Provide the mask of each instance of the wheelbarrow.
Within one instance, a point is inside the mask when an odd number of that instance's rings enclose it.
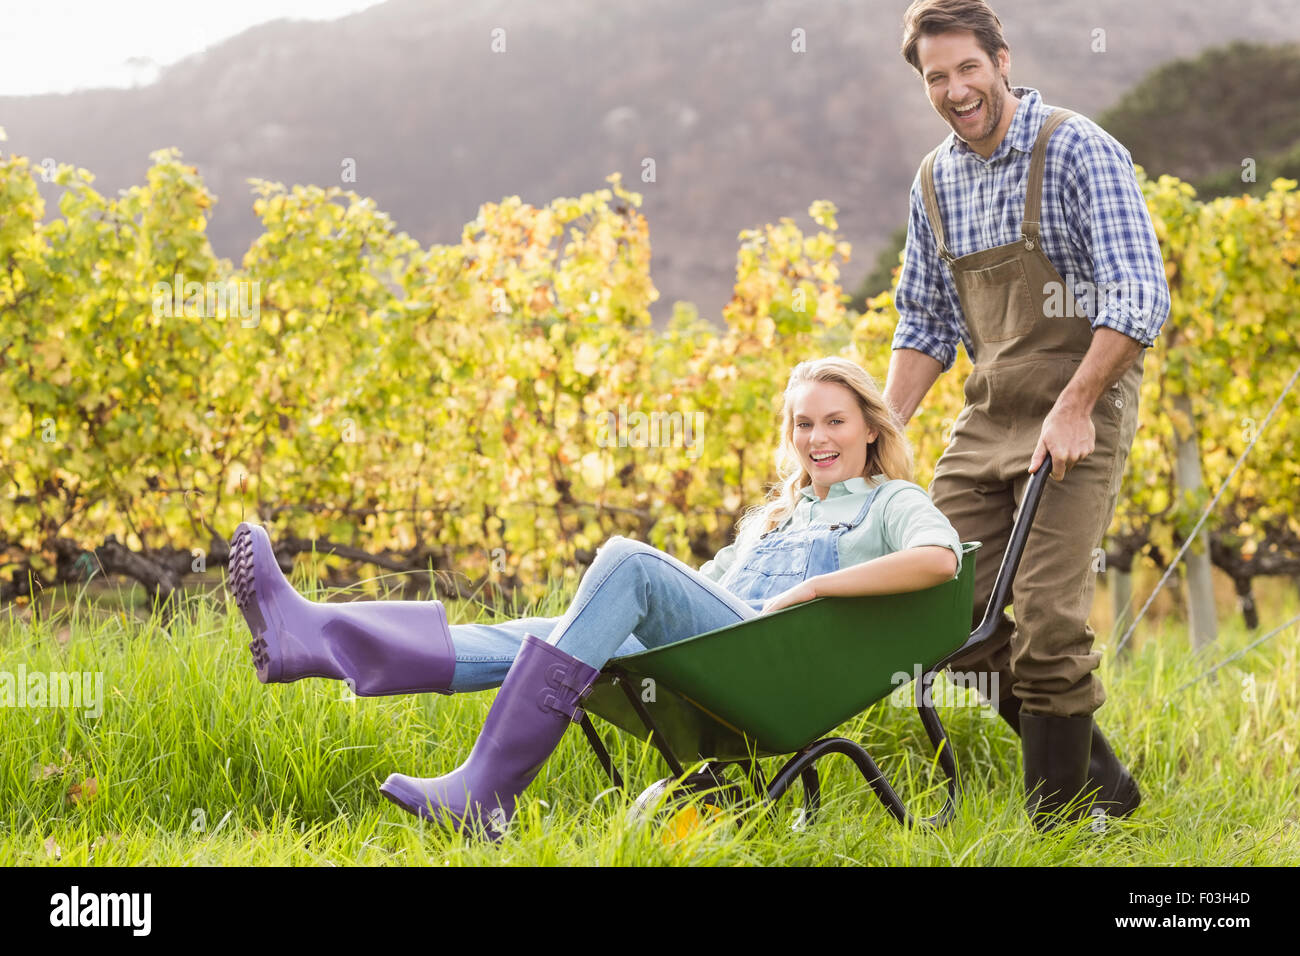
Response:
[[[581,726],[601,765],[619,790],[627,788],[590,716],[596,715],[643,740],[648,736],[673,773],[641,793],[633,810],[702,793],[721,794],[725,803],[744,803],[743,788],[725,778],[726,769],[737,765],[769,812],[798,779],[803,787],[802,825],[814,821],[821,803],[817,762],[833,753],[848,756],[888,811],[902,825],[946,826],[956,811],[962,791],[956,758],[930,693],[933,679],[950,662],[992,636],[1004,607],[1052,464],[1049,455],[1029,482],[981,622],[972,632],[975,561],[980,542],[965,542],[959,577],[922,591],[888,595],[819,598],[668,645],[608,660],[582,704]],[[899,688],[899,674],[914,675],[916,709],[945,775],[947,794],[941,810],[929,817],[915,818],[862,744],[843,736],[824,736]],[[789,757],[769,783],[764,779],[759,758]],[[683,758],[704,768],[688,775]]]

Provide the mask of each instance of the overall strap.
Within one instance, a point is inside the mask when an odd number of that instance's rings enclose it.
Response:
[[[884,484],[872,488],[853,521],[835,523],[829,526],[832,530],[843,526],[847,530],[855,527],[865,519],[875,498],[877,493]],[[785,518],[780,525],[760,534],[758,540],[765,538],[769,535],[781,531],[794,516],[790,515]]]
[[[943,144],[939,145],[924,158],[921,169],[920,178],[927,215],[936,241],[939,256],[951,265],[955,258],[946,246],[945,237],[933,176],[933,168],[937,155]]]
[[[1025,209],[1022,224],[1022,237],[1025,241],[1027,249],[1033,249],[1039,238],[1042,190],[1045,170],[1045,157],[1048,140],[1057,127],[1076,114],[1068,109],[1056,108],[1043,124],[1038,135],[1033,148],[1026,192]]]
[[[846,529],[850,529],[854,528],[864,520],[868,513],[872,505],[877,494],[883,486],[883,482],[871,490],[861,507],[856,517],[850,522],[842,523]]]

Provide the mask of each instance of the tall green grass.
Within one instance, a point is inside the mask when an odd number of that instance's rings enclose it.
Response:
[[[246,647],[250,636],[232,598],[222,590],[190,598],[168,628],[156,616],[104,610],[78,594],[29,620],[12,607],[0,613],[0,671],[103,672],[104,701],[99,718],[68,708],[0,707],[0,865],[460,865],[464,864],[707,865],[1293,865],[1300,863],[1295,728],[1300,725],[1296,627],[1182,691],[1171,692],[1252,639],[1236,620],[1226,622],[1209,656],[1193,658],[1183,629],[1169,622],[1149,631],[1127,661],[1117,665],[1107,654],[1100,672],[1109,696],[1097,720],[1141,784],[1144,803],[1135,816],[1095,833],[1088,821],[1044,836],[1032,829],[1023,810],[1018,737],[999,719],[989,719],[970,692],[957,692],[969,705],[940,708],[958,757],[966,796],[947,828],[906,830],[892,820],[845,757],[821,761],[823,808],[813,825],[792,829],[803,791],[797,785],[768,816],[752,807],[702,814],[696,827],[626,819],[636,794],[669,771],[649,745],[596,720],[629,786],[628,794],[613,790],[580,731],[572,727],[527,792],[506,840],[495,846],[420,821],[382,799],[376,787],[392,770],[433,776],[455,768],[469,752],[496,692],[353,699],[342,682],[310,679],[287,685],[258,683]],[[915,813],[932,814],[943,804],[943,780],[915,711],[884,701],[837,730],[864,743]],[[1280,594],[1275,607],[1264,609],[1265,628],[1296,614],[1294,594]],[[451,602],[447,610],[453,623],[489,619],[471,605]],[[557,593],[523,614],[560,615],[569,595]]]

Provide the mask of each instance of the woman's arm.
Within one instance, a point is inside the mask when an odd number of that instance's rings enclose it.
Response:
[[[951,548],[935,545],[924,545],[892,553],[830,573],[816,575],[805,581],[812,587],[812,597],[859,596],[909,592],[929,588],[953,579],[957,572],[957,559]]]
[[[765,614],[821,597],[844,596],[848,597],[907,592],[925,589],[953,579],[958,571],[957,557],[949,547],[935,545],[924,545],[892,553],[833,572],[813,576],[768,600],[760,612]]]

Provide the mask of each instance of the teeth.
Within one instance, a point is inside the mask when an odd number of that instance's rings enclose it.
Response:
[[[955,111],[959,113],[968,113],[974,110],[982,100],[976,100],[974,103],[967,107],[954,107]]]
[[[820,461],[837,456],[838,453],[829,452],[827,453],[814,453],[811,457],[815,460]]]

